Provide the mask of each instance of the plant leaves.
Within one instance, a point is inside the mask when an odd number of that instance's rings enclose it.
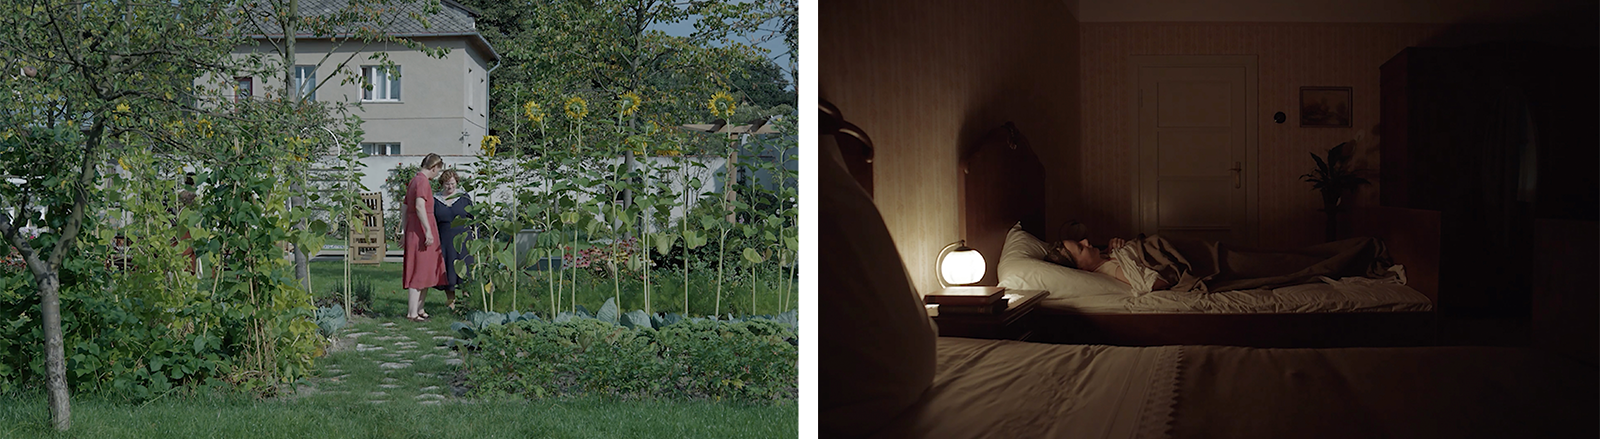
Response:
[[[616,304],[615,298],[608,298],[600,309],[596,314],[595,318],[599,320],[615,324],[618,323],[619,315],[619,310]]]
[[[621,320],[621,325],[627,327],[633,328],[644,327],[651,327],[652,325],[650,317],[644,312],[637,309],[622,315]]]
[[[670,251],[672,245],[677,239],[678,235],[670,233],[660,232],[652,234],[658,253],[662,255],[667,255]]]
[[[708,241],[708,237],[695,230],[686,230],[684,234],[685,244],[688,249],[694,249],[705,245]]]

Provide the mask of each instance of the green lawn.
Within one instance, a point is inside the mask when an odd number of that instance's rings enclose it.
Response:
[[[48,411],[42,394],[0,397],[0,438],[796,438],[798,431],[796,406],[747,406],[709,402],[632,401],[480,401],[441,405],[389,404],[372,405],[345,400],[319,398],[289,401],[257,400],[236,396],[191,396],[158,400],[142,407],[119,402],[80,396],[73,400],[73,428],[62,434],[49,427]]]

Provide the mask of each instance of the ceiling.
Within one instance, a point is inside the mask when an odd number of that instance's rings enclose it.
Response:
[[[1078,22],[1310,22],[1333,23],[1508,23],[1538,21],[1554,16],[1578,14],[1596,18],[1596,0],[1062,0]]]

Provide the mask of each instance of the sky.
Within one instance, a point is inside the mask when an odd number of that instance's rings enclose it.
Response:
[[[790,72],[789,57],[786,53],[787,47],[781,36],[777,36],[757,46],[758,48],[766,50],[769,57],[778,67],[782,68],[792,82],[794,73]],[[649,29],[657,29],[674,36],[687,36],[694,31],[693,23],[699,16],[695,16],[690,19],[681,22],[670,24],[660,24],[654,25]],[[747,44],[758,35],[740,37],[737,41]],[[774,21],[769,23],[768,29],[776,29],[778,24]],[[794,85],[785,86],[790,91],[794,90]]]

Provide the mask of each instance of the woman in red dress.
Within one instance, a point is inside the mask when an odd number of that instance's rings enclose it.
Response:
[[[439,175],[443,169],[442,159],[436,154],[429,153],[422,162],[420,171],[409,181],[406,195],[402,202],[403,233],[402,237],[403,257],[403,268],[402,285],[408,292],[408,308],[407,319],[420,322],[429,318],[422,305],[428,289],[437,285],[442,281],[445,271],[439,239],[438,228],[434,226],[434,200],[430,180]]]

